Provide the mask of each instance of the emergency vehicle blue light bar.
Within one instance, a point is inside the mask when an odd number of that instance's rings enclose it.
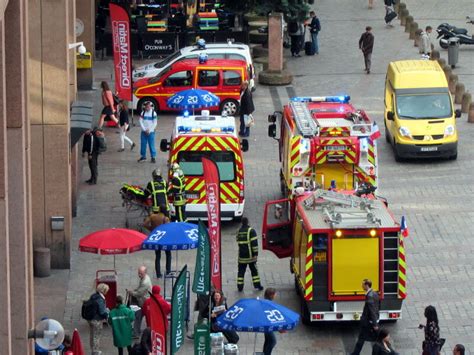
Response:
[[[351,100],[349,95],[343,95],[341,96],[330,96],[310,97],[295,97],[291,98],[291,101],[300,102],[328,102],[343,103],[347,103]]]

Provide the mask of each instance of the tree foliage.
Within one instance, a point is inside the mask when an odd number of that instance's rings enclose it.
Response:
[[[242,13],[252,12],[261,15],[266,15],[272,12],[279,12],[283,13],[286,19],[293,19],[304,20],[308,15],[309,7],[305,0],[224,0],[225,7],[234,11]]]

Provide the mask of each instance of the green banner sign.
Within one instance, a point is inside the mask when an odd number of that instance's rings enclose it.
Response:
[[[195,268],[192,289],[192,291],[198,294],[203,295],[208,295],[210,291],[210,247],[208,231],[203,222],[199,221],[199,225],[198,229],[199,233],[199,240],[198,244]]]
[[[196,323],[194,329],[194,355],[209,355],[211,351],[210,344],[210,335],[209,324],[204,322]]]
[[[186,295],[186,283],[187,265],[185,265],[181,271],[177,279],[173,288],[172,297],[171,327],[170,338],[171,336],[171,354],[176,354],[184,342],[186,330],[185,327],[185,320],[187,300]]]

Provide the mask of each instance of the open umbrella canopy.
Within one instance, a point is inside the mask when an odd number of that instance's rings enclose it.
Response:
[[[110,229],[105,229],[94,232],[80,239],[79,244],[79,251],[105,255],[126,254],[135,252],[141,250],[141,246],[146,237],[146,235],[134,230],[118,228],[114,228]]]
[[[198,242],[198,230],[196,225],[194,224],[182,222],[173,222],[169,223],[163,224],[154,229],[143,243],[141,249],[162,250],[185,250],[197,248]]]
[[[214,107],[219,105],[220,101],[219,97],[208,91],[199,89],[193,89],[184,90],[177,93],[172,96],[167,100],[167,104],[169,108],[188,109],[193,109],[209,107]]]
[[[264,332],[286,330],[291,330],[298,324],[300,316],[293,311],[283,306],[266,299],[241,299],[217,318],[217,326],[223,330],[232,330],[250,332]]]

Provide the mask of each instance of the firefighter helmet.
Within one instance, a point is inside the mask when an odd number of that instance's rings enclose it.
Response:
[[[157,178],[162,176],[161,171],[161,170],[157,168],[158,169],[154,169],[152,173],[152,175],[153,179],[157,179]]]

